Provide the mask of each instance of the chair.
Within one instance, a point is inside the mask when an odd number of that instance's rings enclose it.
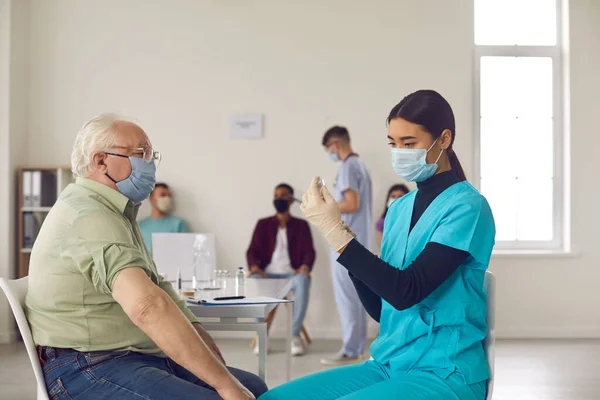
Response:
[[[303,324],[302,326],[300,336],[305,346],[307,347],[313,342],[307,330]],[[278,306],[276,306],[267,316],[265,319],[267,326],[267,334],[268,334],[275,316]],[[250,347],[253,348],[257,345],[257,339],[253,337]]]
[[[24,313],[25,299],[28,289],[28,277],[16,280],[8,280],[4,278],[0,278],[0,287],[4,292],[8,300],[18,325],[19,330],[24,342],[34,373],[37,383],[37,400],[49,400],[46,388],[45,381],[41,366],[28,322]]]
[[[495,341],[495,276],[490,271],[486,271],[484,282],[484,288],[487,298],[487,320],[488,332],[484,342],[484,348],[489,367],[490,375],[487,385],[487,393],[486,400],[492,400],[494,381]]]

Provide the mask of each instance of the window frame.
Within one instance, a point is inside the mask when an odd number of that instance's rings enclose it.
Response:
[[[556,0],[556,44],[551,46],[512,45],[477,45],[473,35],[474,73],[474,180],[476,188],[481,189],[481,89],[481,57],[544,57],[551,58],[553,70],[552,88],[553,134],[553,236],[551,240],[536,241],[526,240],[496,241],[495,249],[503,251],[561,251],[566,250],[565,229],[566,203],[564,195],[565,183],[565,158],[564,151],[566,143],[565,114],[563,51],[563,24],[565,0]],[[475,11],[473,17],[473,33],[475,26]]]

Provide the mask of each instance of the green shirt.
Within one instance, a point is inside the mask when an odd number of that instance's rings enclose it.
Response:
[[[191,322],[198,321],[177,294],[170,283],[161,278],[143,240],[136,218],[138,208],[122,194],[100,183],[87,179],[80,178],[63,191],[44,221],[31,253],[29,276],[29,289],[26,299],[27,315],[36,345],[75,349],[79,351],[128,350],[165,356],[150,338],[132,322],[112,296],[112,288],[116,277],[121,270],[130,267],[141,267],[151,279],[167,293]]]
[[[152,252],[152,233],[188,233],[188,227],[184,220],[178,217],[170,215],[159,219],[154,219],[150,217],[144,219],[139,222],[139,226],[141,230],[146,247]]]

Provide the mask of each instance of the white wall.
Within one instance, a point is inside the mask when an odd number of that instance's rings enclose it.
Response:
[[[399,2],[385,1],[355,4],[345,1],[282,2],[273,0],[248,2],[140,1],[33,1],[32,18],[29,161],[44,164],[67,163],[75,133],[86,118],[103,111],[114,110],[138,117],[158,150],[165,154],[158,175],[174,187],[179,214],[187,218],[195,230],[216,232],[218,240],[218,259],[222,266],[232,269],[244,262],[244,254],[257,218],[272,214],[272,187],[285,180],[302,192],[314,174],[322,174],[331,183],[337,167],[328,160],[320,144],[323,132],[334,123],[348,125],[357,150],[371,168],[375,179],[376,213],[382,212],[384,190],[395,180],[388,156],[385,119],[391,107],[412,90],[433,86],[446,95],[455,107],[461,128],[458,149],[466,164],[470,164],[470,120],[471,64],[470,2],[450,5],[440,0]],[[312,334],[338,336],[339,330],[330,282],[326,248],[319,238],[312,299],[307,324]],[[228,116],[237,112],[264,112],[267,136],[262,141],[231,141],[228,137]]]
[[[11,243],[12,241],[10,216],[11,212],[10,199],[12,191],[10,183],[11,169],[9,153],[10,149],[9,133],[10,129],[9,120],[10,88],[10,67],[10,5],[8,0],[0,0],[0,186],[0,193],[4,193],[0,198],[0,241],[1,245],[0,252],[0,277],[11,277],[10,267],[13,263]],[[0,343],[11,341],[13,337],[12,321],[8,309],[8,304],[4,296],[0,296]]]
[[[15,215],[15,170],[18,165],[26,162],[24,158],[25,154],[28,106],[27,97],[29,77],[28,61],[29,49],[29,1],[0,0],[0,194],[0,244],[0,276],[12,278],[15,270],[16,255],[14,251],[16,226]],[[4,297],[0,295],[0,343],[13,341],[16,337],[16,329]]]
[[[574,255],[569,258],[494,259],[492,269],[497,275],[499,301],[497,315],[498,330],[503,336],[600,337],[600,298],[596,284],[600,281],[600,258],[597,241],[600,236],[600,215],[595,197],[599,193],[595,177],[597,153],[595,149],[598,111],[600,107],[600,76],[597,71],[600,60],[600,2],[593,0],[570,0],[570,13],[571,133],[571,163],[572,243]]]
[[[327,1],[282,2],[277,0],[235,1],[121,1],[31,0],[30,67],[27,115],[29,133],[27,162],[38,164],[68,164],[73,137],[84,120],[102,111],[116,111],[137,117],[164,158],[157,176],[174,187],[179,214],[187,218],[195,230],[216,232],[220,265],[232,269],[244,262],[244,255],[255,220],[272,213],[271,198],[273,185],[286,180],[301,192],[313,174],[321,174],[331,183],[337,167],[326,158],[319,141],[325,129],[334,124],[348,125],[356,149],[371,168],[375,185],[375,214],[380,213],[387,187],[397,181],[389,164],[385,124],[387,113],[405,94],[422,87],[440,91],[453,106],[457,119],[457,151],[469,175],[473,167],[472,107],[473,80],[472,43],[472,0],[378,0],[369,2]],[[592,89],[600,90],[600,78],[593,73],[600,60],[597,52],[600,35],[599,4],[592,0],[572,0],[572,22],[573,178],[573,243],[578,257],[554,259],[494,259],[492,267],[498,276],[498,329],[503,335],[598,335],[600,324],[598,301],[589,295],[600,275],[595,269],[600,258],[592,252],[598,218],[591,198],[596,188],[583,180],[588,174],[585,165],[595,148],[594,122],[590,117],[599,105]],[[311,303],[306,323],[315,336],[338,337],[340,330],[333,301],[326,247],[316,235],[318,253]],[[230,141],[227,136],[227,118],[237,112],[260,112],[266,115],[266,138],[259,141]]]

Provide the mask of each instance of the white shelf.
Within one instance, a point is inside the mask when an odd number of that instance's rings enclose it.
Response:
[[[32,249],[30,248],[22,248],[21,251],[21,253],[31,253]]]
[[[52,207],[22,207],[21,210],[21,212],[48,212],[50,211]]]

